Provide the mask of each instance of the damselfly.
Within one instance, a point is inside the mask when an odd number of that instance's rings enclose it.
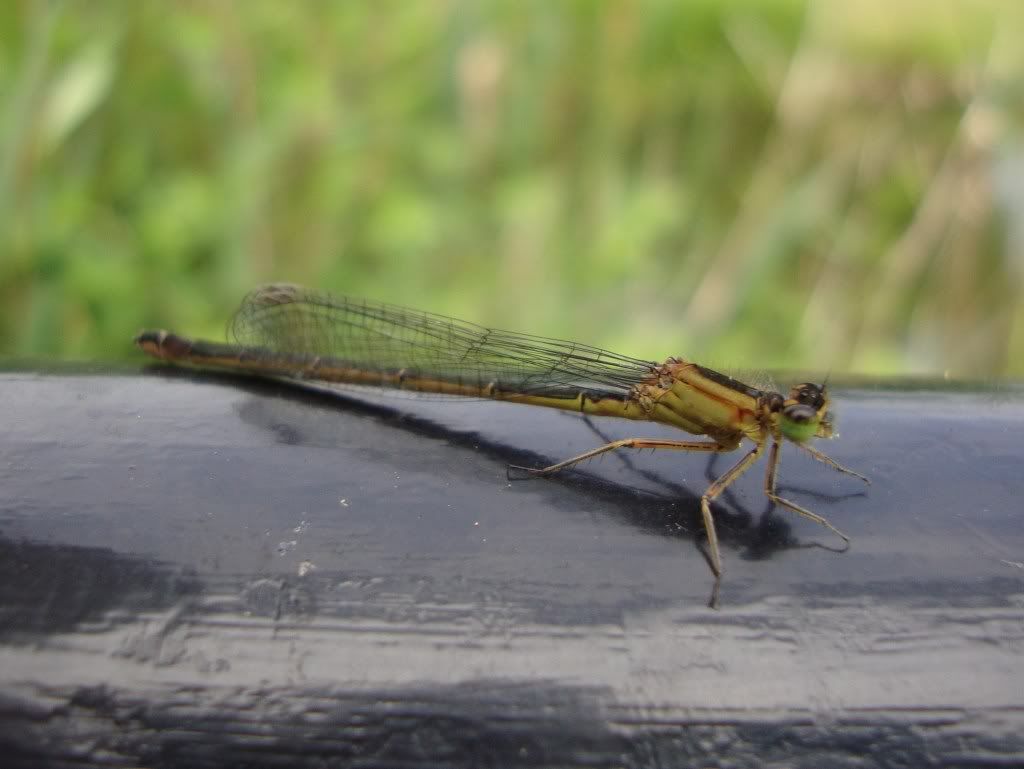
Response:
[[[134,342],[149,354],[175,363],[240,371],[250,374],[491,399],[666,424],[709,439],[696,441],[637,438],[617,440],[544,468],[513,468],[545,477],[612,450],[627,448],[719,453],[737,449],[745,438],[754,446],[705,490],[700,503],[713,572],[721,575],[721,556],[710,504],[769,449],[764,491],[770,500],[832,530],[846,541],[850,539],[824,518],[777,494],[776,486],[780,444],[788,440],[831,468],[869,483],[867,478],[845,467],[809,445],[810,439],[832,437],[832,417],[825,385],[796,384],[787,395],[755,388],[683,358],[670,358],[661,364],[620,355],[587,345],[488,328],[434,314],[391,305],[327,294],[287,284],[260,286],[247,296],[229,325],[237,345],[195,341],[164,331],[142,331]]]

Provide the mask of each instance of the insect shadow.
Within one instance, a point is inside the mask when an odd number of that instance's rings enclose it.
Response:
[[[474,430],[457,429],[395,406],[370,401],[349,392],[289,379],[271,379],[226,372],[187,369],[156,363],[144,367],[162,376],[225,384],[258,395],[268,395],[365,415],[407,432],[437,440],[492,458],[505,465],[543,467],[550,463],[551,457],[486,436]],[[628,524],[655,535],[694,542],[712,571],[700,507],[701,495],[689,487],[637,466],[625,451],[614,454],[631,471],[651,483],[658,491],[638,488],[586,471],[586,465],[542,479],[527,476],[534,485],[557,484],[601,502],[600,507]],[[763,560],[785,550],[818,546],[838,553],[842,550],[818,542],[802,544],[792,535],[792,527],[786,520],[772,515],[773,503],[755,519],[737,500],[730,489],[713,506],[720,541],[750,560]],[[274,432],[281,444],[302,445],[312,440],[299,426],[275,422],[263,425]],[[717,606],[720,579],[712,576],[714,581],[708,605]],[[605,442],[610,441],[588,417],[582,417],[589,428]],[[716,455],[712,455],[705,472],[713,479]],[[842,499],[827,495],[815,494],[824,499]]]

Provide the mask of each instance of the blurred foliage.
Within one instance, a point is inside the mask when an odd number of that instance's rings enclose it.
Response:
[[[1014,2],[723,0],[443,0],[360,2],[15,0],[0,6],[0,353],[111,359],[135,354],[129,342],[137,328],[154,325],[217,339],[240,296],[257,283],[278,279],[405,304],[533,333],[573,338],[649,358],[678,354],[725,363],[881,372],[1024,373],[1024,153],[1019,122],[1024,106],[1024,5]]]

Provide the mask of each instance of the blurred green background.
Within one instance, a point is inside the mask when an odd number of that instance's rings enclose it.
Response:
[[[677,354],[726,365],[982,377],[1024,374],[1024,143],[1024,2],[721,0],[402,0],[365,2],[17,0],[0,4],[0,355],[111,360],[137,356],[129,340],[144,325],[218,339],[243,293],[260,282],[282,280],[419,307],[497,326],[592,343],[644,358]]]

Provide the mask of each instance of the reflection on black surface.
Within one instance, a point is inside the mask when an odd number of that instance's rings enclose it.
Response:
[[[145,559],[128,557],[108,549],[44,544],[11,540],[0,535],[0,640],[7,642],[32,642],[38,635],[77,631],[87,624],[99,630],[113,621],[109,613],[113,611],[123,612],[122,621],[131,621],[137,613],[163,609],[201,592],[201,583],[196,576],[162,566]]]
[[[855,526],[854,546],[843,556],[777,557],[784,550],[818,545],[813,523],[796,540],[789,515],[714,507],[723,541],[729,544],[721,612],[700,605],[712,579],[691,549],[704,540],[694,489],[642,471],[635,487],[617,464],[503,488],[505,463],[541,464],[551,459],[395,409],[299,392],[293,386],[227,378],[254,396],[122,377],[18,382],[23,401],[38,411],[6,432],[6,453],[0,456],[0,762],[5,766],[1016,766],[1023,732],[1019,674],[1024,570],[1022,568],[1019,456],[1024,411],[982,409],[977,403],[873,402],[859,412],[854,444],[875,463],[866,468],[879,481],[835,522]],[[310,529],[293,560],[277,555],[278,536],[310,518]],[[340,456],[353,463],[336,474],[365,496],[340,510],[335,471]],[[484,546],[458,528],[473,530],[474,517],[506,527]],[[521,419],[550,436],[561,430],[524,408]],[[392,449],[364,455],[361,430]],[[282,408],[279,398],[345,412],[335,421],[322,408]],[[429,514],[411,509],[430,492],[438,497]],[[369,503],[382,479],[387,495],[375,506]],[[354,431],[340,441],[331,436],[337,424]],[[301,558],[317,568],[296,570]]]
[[[328,390],[285,379],[268,380],[229,373],[186,370],[154,363],[146,368],[166,377],[225,383],[245,392],[359,414],[395,429],[481,454],[506,465],[543,466],[562,458],[547,456],[486,437],[473,430],[459,430],[430,419],[403,411],[400,403],[408,397],[396,397],[396,407],[367,402],[342,391]],[[612,454],[636,475],[665,490],[664,495],[614,482],[586,472],[586,465],[544,479],[530,478],[521,481],[539,485],[553,483],[574,489],[574,493],[594,500],[618,519],[649,534],[694,542],[708,565],[708,587],[713,589],[715,581],[704,545],[706,541],[700,509],[700,494],[687,486],[670,481],[658,474],[638,467],[626,451]],[[832,546],[818,541],[802,544],[792,535],[793,528],[783,517],[761,515],[756,518],[746,511],[729,488],[713,505],[719,538],[725,548],[740,552],[743,557],[762,561],[787,550],[816,546],[843,553],[845,545]],[[318,437],[303,433],[301,426],[268,417],[266,410],[253,403],[241,408],[240,417],[269,431],[284,445],[317,445]],[[829,502],[865,495],[864,490],[834,495],[809,490],[808,495]],[[582,419],[604,443],[611,441],[588,416]],[[707,475],[714,481],[717,455],[709,457]],[[780,484],[779,489],[791,489],[795,487]]]
[[[294,767],[355,766],[430,769],[437,767],[622,767],[626,769],[721,765],[724,757],[730,766],[791,765],[794,755],[809,759],[807,765],[875,767],[944,765],[1013,766],[1019,741],[1012,731],[977,733],[976,721],[968,714],[941,708],[910,714],[884,708],[861,710],[844,729],[820,721],[808,710],[784,711],[755,718],[713,711],[678,714],[615,707],[605,690],[546,682],[483,679],[449,686],[380,688],[362,693],[334,687],[251,688],[227,690],[189,688],[145,696],[108,686],[84,687],[74,691],[60,713],[43,719],[12,713],[0,738],[7,768],[64,765],[179,767],[183,766]],[[82,726],[89,725],[88,739],[83,745]]]

